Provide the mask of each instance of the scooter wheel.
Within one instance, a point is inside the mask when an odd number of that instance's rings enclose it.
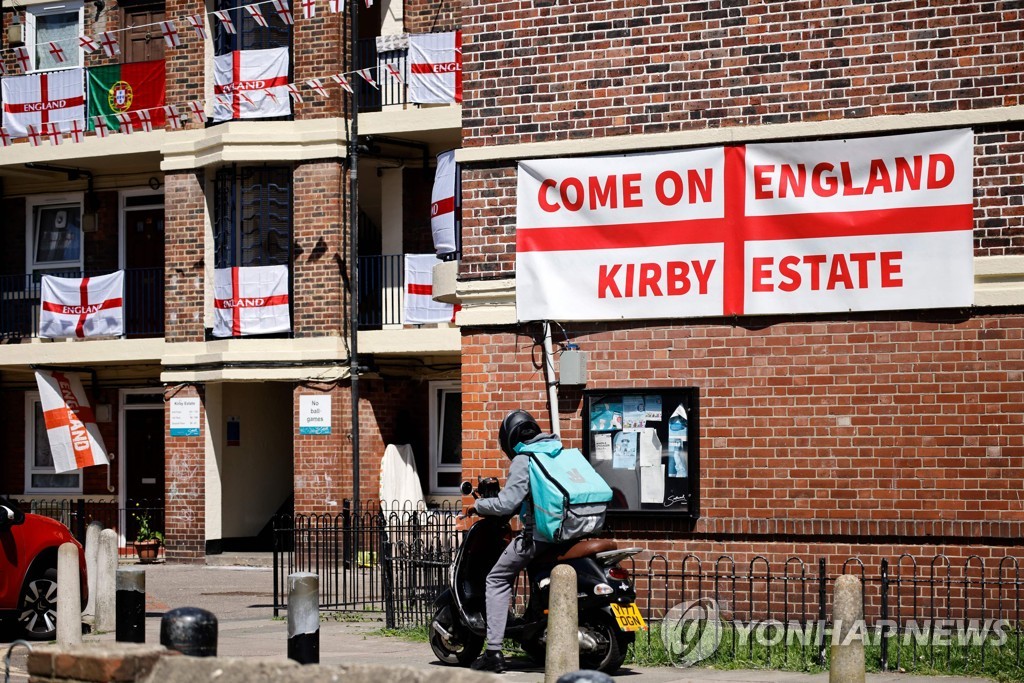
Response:
[[[484,638],[454,624],[451,614],[450,606],[444,606],[435,613],[431,623],[429,641],[435,655],[443,664],[462,666],[469,666],[476,659],[483,649]]]
[[[625,660],[629,643],[632,642],[634,634],[621,632],[614,618],[604,613],[599,613],[588,619],[587,623],[581,624],[581,628],[586,630],[597,640],[598,646],[595,650],[580,653],[580,664],[582,669],[597,670],[610,675],[616,673]]]

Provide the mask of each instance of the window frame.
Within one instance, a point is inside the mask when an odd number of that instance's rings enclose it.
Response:
[[[74,474],[79,482],[76,487],[38,487],[33,484],[33,475],[48,473],[52,474],[52,470],[42,470],[36,467],[35,462],[36,449],[35,406],[41,404],[41,398],[38,391],[25,393],[25,456],[24,463],[25,467],[24,490],[25,494],[81,494],[83,490],[83,483],[82,468],[63,474],[68,475]]]
[[[442,473],[463,472],[462,461],[457,466],[440,462],[441,452],[441,445],[444,439],[444,429],[443,412],[446,394],[455,393],[462,394],[460,380],[441,380],[428,382],[429,400],[428,399],[429,441],[428,455],[430,476],[428,486],[430,495],[459,495],[459,486],[449,487],[443,487],[438,484],[438,475]]]
[[[84,3],[79,0],[69,0],[60,4],[50,5],[33,5],[25,7],[25,45],[28,50],[31,61],[31,73],[47,71],[58,71],[77,68],[85,68],[84,51],[76,37],[84,32]],[[37,64],[36,52],[39,45],[36,39],[37,23],[37,18],[41,16],[49,16],[61,14],[69,14],[77,11],[78,29],[74,43],[70,48],[65,47],[65,52],[75,51],[77,58],[77,62],[73,64],[67,63],[59,66],[42,69]]]
[[[83,193],[72,193],[56,195],[41,195],[28,198],[26,202],[26,271],[34,276],[37,273],[49,271],[82,271],[84,267],[85,233],[81,224],[84,216]],[[48,262],[36,262],[39,235],[37,229],[39,217],[38,213],[43,209],[62,207],[60,206],[77,207],[79,214],[79,241],[78,258],[74,260],[68,260]]]

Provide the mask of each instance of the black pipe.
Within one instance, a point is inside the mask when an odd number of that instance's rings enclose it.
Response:
[[[358,357],[359,269],[358,235],[359,231],[358,182],[359,139],[358,132],[359,94],[362,83],[358,85],[351,94],[352,108],[349,141],[350,215],[350,308],[351,344],[350,354],[352,442],[352,475],[353,487],[352,498],[355,509],[359,510],[360,491],[359,468],[359,361]],[[359,33],[359,0],[351,0],[351,34],[352,58],[355,62]]]

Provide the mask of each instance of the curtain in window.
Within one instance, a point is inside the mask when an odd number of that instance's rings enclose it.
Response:
[[[215,235],[215,268],[242,266],[290,265],[292,228],[291,167],[261,167],[236,169],[232,167],[221,169],[216,176],[214,229]]]
[[[37,15],[35,19],[35,64],[37,70],[63,69],[78,66],[79,53],[78,36],[81,32],[79,25],[79,11],[56,14]],[[55,56],[50,54],[49,42],[54,42],[63,49],[65,62],[58,62]]]

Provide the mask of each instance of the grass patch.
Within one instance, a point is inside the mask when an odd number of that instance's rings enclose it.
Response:
[[[409,642],[416,642],[425,643],[429,642],[430,629],[429,626],[416,626],[404,628],[384,628],[368,633],[368,635],[376,636],[397,638]]]

